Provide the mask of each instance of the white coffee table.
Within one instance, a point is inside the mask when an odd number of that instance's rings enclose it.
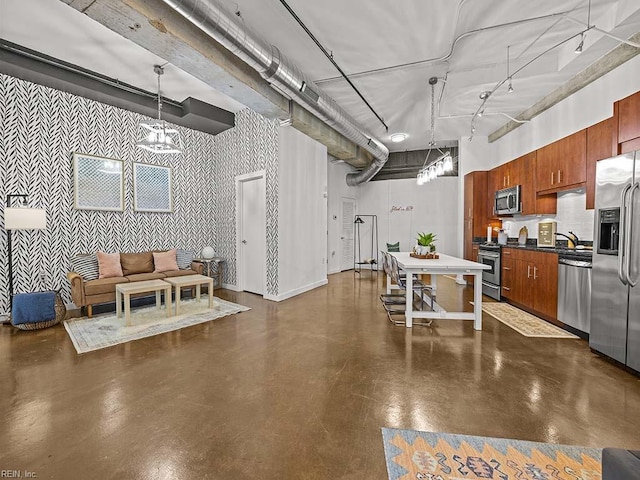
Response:
[[[171,298],[171,284],[158,279],[156,280],[151,280],[127,283],[119,284],[116,285],[116,317],[119,318],[122,316],[122,296],[124,296],[124,311],[125,325],[130,326],[131,317],[130,306],[130,297],[135,294],[156,292],[156,305],[159,311],[161,308],[161,293],[165,291],[165,302],[167,317],[172,317]]]
[[[190,275],[165,278],[164,281],[175,287],[175,305],[176,315],[179,315],[180,306],[181,290],[184,287],[196,287],[196,301],[200,302],[201,284],[208,284],[209,302],[209,307],[210,309],[214,307],[213,296],[213,278],[206,276],[197,274],[195,275]]]

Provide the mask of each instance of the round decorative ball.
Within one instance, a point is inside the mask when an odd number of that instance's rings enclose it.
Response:
[[[201,254],[203,258],[207,259],[211,259],[215,257],[215,250],[211,247],[208,246],[208,247],[203,248]]]

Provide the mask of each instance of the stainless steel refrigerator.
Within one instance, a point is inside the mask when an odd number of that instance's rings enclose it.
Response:
[[[590,347],[640,372],[640,151],[637,151],[597,162],[594,242],[592,280]]]

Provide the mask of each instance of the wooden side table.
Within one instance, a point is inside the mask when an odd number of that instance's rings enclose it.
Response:
[[[205,275],[211,277],[216,281],[215,288],[221,288],[223,276],[225,259],[220,257],[214,257],[210,259],[200,258],[194,258],[193,261],[206,265],[206,271]],[[216,269],[213,273],[212,268],[212,264],[216,264]],[[215,277],[211,274],[215,273]]]

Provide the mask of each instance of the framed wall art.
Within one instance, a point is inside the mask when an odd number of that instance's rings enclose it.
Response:
[[[74,202],[75,209],[91,210],[123,211],[124,203],[123,160],[96,156],[77,152],[73,152]]]
[[[133,163],[134,210],[138,212],[173,212],[172,186],[172,172],[171,168],[162,166],[139,163]]]

